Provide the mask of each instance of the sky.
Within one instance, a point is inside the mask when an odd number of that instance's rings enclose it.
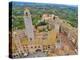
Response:
[[[28,2],[32,2],[45,3],[53,3],[60,4],[73,5],[78,5],[78,0],[8,0],[11,1],[15,1]]]

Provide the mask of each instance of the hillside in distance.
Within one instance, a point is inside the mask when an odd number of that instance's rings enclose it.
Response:
[[[78,9],[77,5],[69,5],[55,4],[43,3],[39,3],[25,2],[12,2],[12,16],[15,16],[15,18],[13,18],[14,22],[13,21],[14,25],[13,24],[14,28],[16,26],[20,28],[24,28],[24,24],[23,19],[24,8],[28,7],[29,9],[30,7],[30,11],[32,15],[32,18],[33,24],[37,23],[37,21],[41,19],[42,14],[46,13],[53,14],[59,16],[59,18],[66,20],[70,25],[77,28],[78,24]]]

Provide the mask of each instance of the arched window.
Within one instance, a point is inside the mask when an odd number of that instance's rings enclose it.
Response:
[[[37,49],[36,52],[41,52],[41,49]]]

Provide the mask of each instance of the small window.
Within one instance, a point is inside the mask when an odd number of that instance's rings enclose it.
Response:
[[[28,16],[28,13],[26,11],[26,16]]]
[[[47,47],[50,48],[50,46]]]
[[[35,48],[37,48],[36,45]]]
[[[33,48],[33,46],[30,47]]]
[[[48,48],[50,48],[50,45],[48,45]]]
[[[55,16],[53,18],[55,21]]]
[[[32,38],[29,39],[32,40]]]
[[[37,47],[40,48],[40,46]]]
[[[25,48],[25,46],[22,47]]]

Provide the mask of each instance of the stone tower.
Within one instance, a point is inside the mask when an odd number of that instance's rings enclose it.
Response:
[[[34,35],[32,22],[31,15],[28,9],[25,9],[24,13],[24,17],[25,29],[26,30],[25,33],[28,37],[28,40],[34,40]]]

